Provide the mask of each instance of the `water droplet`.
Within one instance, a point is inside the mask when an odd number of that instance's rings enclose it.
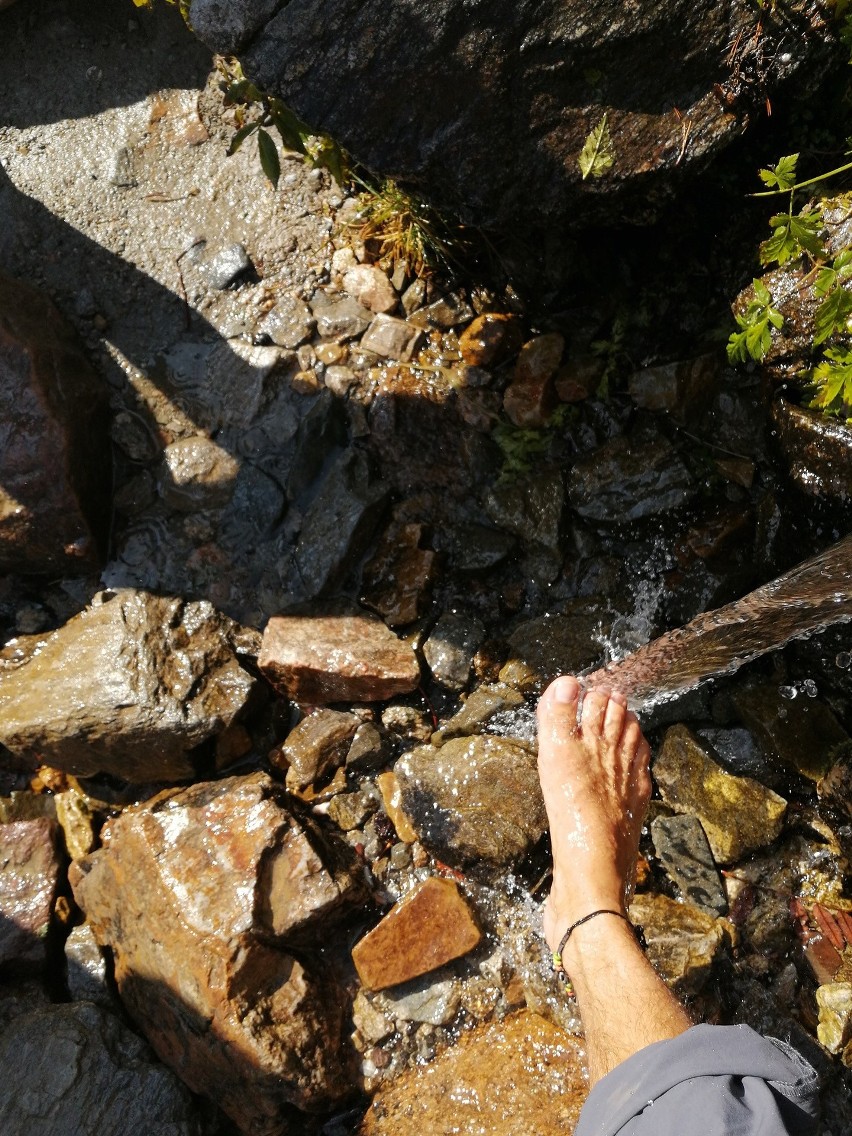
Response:
[[[852,653],[843,651],[838,653],[835,659],[835,663],[838,668],[846,670],[852,666]]]
[[[791,700],[795,699],[798,693],[797,688],[793,685],[785,685],[779,687],[779,693],[781,697],[787,700]]]
[[[811,679],[806,679],[802,684],[802,689],[808,698],[816,698],[818,694],[818,688],[816,683]]]

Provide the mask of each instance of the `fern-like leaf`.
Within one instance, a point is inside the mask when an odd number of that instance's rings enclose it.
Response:
[[[776,165],[767,169],[759,169],[759,176],[769,188],[783,191],[791,190],[796,180],[796,169],[799,153],[781,157]]]
[[[578,163],[582,176],[585,181],[589,176],[600,177],[614,165],[615,154],[606,114],[605,112],[599,122],[588,135],[578,159]]]

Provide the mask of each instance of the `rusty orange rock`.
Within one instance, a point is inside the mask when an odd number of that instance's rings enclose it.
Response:
[[[472,950],[480,942],[481,934],[467,902],[454,881],[431,876],[404,896],[376,927],[357,943],[351,955],[362,982],[369,989],[378,990],[401,983],[430,971]]]
[[[459,347],[464,362],[469,365],[486,368],[497,364],[509,357],[520,349],[522,341],[519,317],[509,313],[483,313],[471,322],[459,338]]]

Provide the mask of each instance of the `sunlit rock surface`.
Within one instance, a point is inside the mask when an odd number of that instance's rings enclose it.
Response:
[[[287,615],[273,617],[265,628],[258,665],[275,688],[294,700],[311,704],[358,700],[380,700],[414,690],[420,681],[419,665],[412,648],[396,636],[381,621],[365,614],[319,614],[312,616]]]
[[[750,778],[736,777],[728,773],[713,760],[692,732],[685,725],[674,725],[667,730],[660,750],[652,764],[654,778],[666,803],[678,812],[691,813],[701,821],[715,860],[721,864],[730,863],[774,840],[781,831],[787,806],[783,798]]]
[[[423,845],[449,863],[484,860],[492,864],[508,865],[520,859],[543,835],[546,823],[533,746],[515,739],[492,736],[479,736],[448,740],[439,750],[431,746],[420,747],[403,756],[393,767],[401,788],[401,806]]]
[[[199,1117],[191,1095],[172,1072],[157,1062],[146,1043],[111,1014],[91,1003],[51,1005],[17,1017],[0,1035],[0,1065],[5,1073],[0,1082],[0,1125],[5,1136],[67,1136],[71,1132],[115,1136],[144,1132],[148,1136],[198,1136]]]
[[[490,1136],[517,1136],[520,1127],[528,1136],[552,1136],[572,1133],[588,1090],[582,1042],[533,1013],[527,1011],[475,1028],[431,1063],[402,1075],[376,1097],[366,1115],[359,1136],[449,1136],[457,1132],[486,1133]]]
[[[41,967],[46,959],[46,943],[60,871],[60,858],[57,846],[56,825],[51,819],[43,818],[0,824],[0,967]]]
[[[720,953],[730,941],[730,925],[690,903],[680,903],[664,895],[640,894],[635,897],[629,911],[632,922],[642,928],[647,945],[647,956],[668,985],[681,997],[697,993],[705,985],[714,962]]]
[[[108,523],[111,453],[108,433],[107,387],[93,371],[77,338],[50,301],[28,284],[2,276],[0,280],[0,571],[49,574],[86,572],[101,561]]]
[[[191,776],[194,768],[188,751],[224,730],[243,711],[256,681],[239,663],[236,648],[251,646],[239,627],[205,601],[193,602],[125,589],[116,593],[100,592],[93,604],[56,631],[45,636],[43,644],[20,666],[0,672],[0,741],[15,754],[36,754],[56,767],[84,776],[103,771],[130,781],[175,780]]]
[[[192,1089],[212,1097],[246,1132],[275,1136],[288,1132],[286,1117],[289,1105],[312,1112],[328,1108],[347,1091],[347,1060],[341,1048],[345,1006],[334,981],[326,972],[312,939],[362,895],[348,849],[331,845],[291,816],[279,802],[284,794],[263,774],[192,786],[127,811],[110,824],[103,848],[71,868],[75,897],[90,922],[99,943],[112,949],[117,983],[124,1004],[160,1056]],[[297,957],[284,945],[294,940],[302,944]]]

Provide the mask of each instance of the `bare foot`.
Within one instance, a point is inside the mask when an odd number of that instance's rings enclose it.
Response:
[[[639,838],[651,791],[649,768],[650,750],[635,715],[627,709],[626,699],[618,692],[601,689],[585,692],[578,722],[581,687],[573,676],[558,677],[543,694],[537,707],[539,774],[550,827],[554,864],[552,889],[544,911],[545,938],[553,950],[569,926],[586,914],[601,908],[624,912],[635,864]]]

